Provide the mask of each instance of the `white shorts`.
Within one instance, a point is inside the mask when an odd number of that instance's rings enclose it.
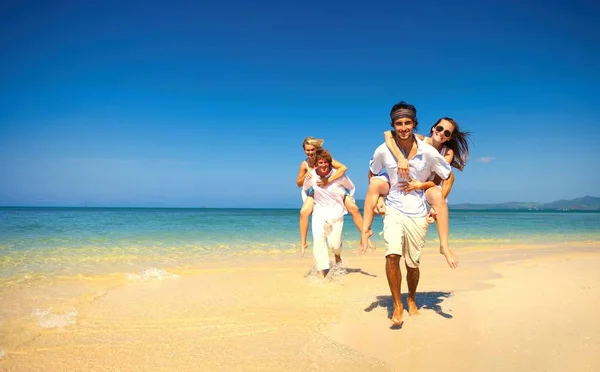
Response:
[[[406,265],[412,268],[416,268],[419,266],[421,253],[425,243],[425,238],[429,224],[426,221],[426,217],[409,217],[404,215],[392,208],[388,207],[384,218],[383,235],[386,247],[386,256],[393,254],[404,256]]]

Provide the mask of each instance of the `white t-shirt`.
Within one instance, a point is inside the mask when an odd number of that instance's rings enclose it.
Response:
[[[398,188],[399,182],[406,182],[409,180],[399,179],[397,172],[397,162],[389,149],[384,143],[376,149],[369,165],[371,173],[377,175],[386,173],[389,179],[390,185],[390,190],[386,199],[386,205],[409,217],[423,217],[427,215],[427,210],[425,194],[423,190],[417,190],[407,193]],[[421,182],[426,182],[432,173],[436,173],[443,179],[447,179],[450,174],[451,168],[442,155],[433,147],[415,137],[417,148],[417,152],[415,156],[409,160],[409,169],[411,177]]]
[[[310,171],[312,176],[310,180],[305,180],[302,191],[307,192],[312,186],[314,193],[313,195],[315,203],[313,210],[313,216],[318,215],[328,222],[332,222],[348,213],[344,205],[344,198],[347,189],[352,198],[355,192],[355,186],[349,178],[345,175],[340,178],[335,180],[324,187],[317,186],[317,182],[320,178],[314,169]],[[331,176],[335,171],[333,168],[327,176]]]

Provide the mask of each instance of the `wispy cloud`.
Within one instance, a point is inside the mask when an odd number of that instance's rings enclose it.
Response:
[[[496,160],[496,158],[494,157],[481,157],[476,159],[476,162],[483,163],[490,163]]]

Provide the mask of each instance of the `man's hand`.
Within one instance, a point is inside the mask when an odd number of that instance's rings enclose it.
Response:
[[[329,181],[328,177],[322,177],[317,181],[317,185],[320,187],[324,187],[328,185]]]
[[[416,190],[420,190],[422,185],[422,183],[414,179],[410,179],[410,181],[408,182],[403,182],[398,184],[398,188],[402,190],[407,193]]]
[[[398,165],[397,172],[399,177],[405,179],[409,179],[410,177],[409,165],[408,160],[402,157],[398,159]]]
[[[379,197],[378,199],[375,207],[374,210],[375,213],[380,215],[384,215],[386,211],[386,208],[384,200],[382,197]]]

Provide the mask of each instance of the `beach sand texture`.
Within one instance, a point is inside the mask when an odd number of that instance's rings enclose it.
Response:
[[[405,312],[402,329],[389,329],[392,303],[385,275],[383,249],[359,257],[354,249],[346,248],[344,255],[346,272],[320,282],[310,271],[313,262],[310,249],[305,257],[285,256],[223,260],[167,271],[178,276],[158,280],[151,275],[144,280],[124,280],[115,277],[67,279],[48,285],[23,289],[16,287],[2,291],[3,318],[11,320],[1,324],[0,348],[5,351],[0,363],[0,371],[318,371],[600,371],[600,325],[597,314],[600,303],[600,242],[459,252],[462,266],[456,270],[449,269],[443,257],[430,249],[423,256],[417,301],[421,311],[419,316],[411,317]],[[7,314],[17,308],[40,307],[35,294],[42,291],[55,293],[51,313],[17,319]],[[54,328],[40,327],[40,321],[64,323]],[[77,293],[76,300],[60,302],[60,298],[72,298]],[[402,290],[405,297],[407,284],[403,280]],[[53,320],[52,313],[61,317]]]

